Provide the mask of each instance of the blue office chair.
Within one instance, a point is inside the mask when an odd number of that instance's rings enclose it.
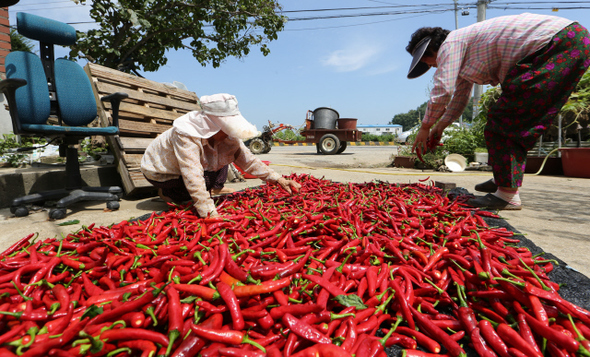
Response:
[[[14,133],[23,136],[42,136],[59,143],[60,156],[66,158],[66,188],[36,193],[14,199],[11,206],[11,212],[19,217],[28,215],[28,204],[42,204],[47,201],[57,201],[55,208],[49,210],[49,219],[60,219],[66,217],[66,207],[76,202],[92,200],[106,201],[108,209],[118,209],[123,190],[118,186],[106,187],[83,187],[76,145],[87,136],[118,135],[118,113],[120,102],[127,97],[127,93],[115,93],[100,99],[111,102],[113,123],[107,127],[86,127],[97,118],[97,105],[89,79],[83,69],[75,62],[61,58],[54,60],[54,45],[68,46],[76,42],[76,32],[73,27],[64,23],[25,13],[17,13],[17,29],[20,34],[31,39],[40,41],[40,57],[30,52],[12,52],[6,56],[5,64],[7,80],[0,81],[0,91],[4,93],[7,99]],[[57,121],[57,126],[47,123],[50,117]]]

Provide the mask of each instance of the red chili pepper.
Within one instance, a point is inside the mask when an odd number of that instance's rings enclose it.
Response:
[[[533,330],[541,336],[550,341],[556,344],[558,347],[566,349],[568,352],[577,354],[590,355],[586,349],[577,341],[573,338],[565,334],[555,330],[533,317],[527,314],[518,314],[520,320],[521,315]]]
[[[425,352],[420,350],[410,349],[406,349],[402,350],[402,357],[441,357],[450,356],[447,354],[437,354]]]
[[[439,343],[422,333],[413,329],[403,326],[398,326],[395,331],[409,336],[415,338],[419,345],[424,347],[433,353],[440,353],[441,347]]]
[[[206,344],[206,340],[198,336],[191,330],[191,333],[188,335],[171,355],[171,357],[184,357],[195,356]],[[223,317],[221,314],[214,314],[203,322],[200,326],[213,329],[218,330],[222,327]]]
[[[169,344],[167,345],[168,349],[167,350],[166,355],[170,355],[172,347],[177,339],[182,337],[181,333],[183,326],[183,322],[182,311],[179,293],[173,286],[168,286],[166,290],[166,294],[168,299],[168,332]]]
[[[456,357],[460,356],[462,357],[466,357],[465,351],[461,348],[457,342],[452,340],[448,338],[448,335],[444,331],[425,316],[410,306],[413,316],[421,329],[423,329],[439,343],[446,348],[451,356]]]
[[[275,307],[270,310],[270,314],[272,318],[276,320],[280,319],[287,313],[297,316],[307,315],[309,314],[322,312],[324,307],[318,304],[309,303],[307,304],[298,304],[283,306]]]
[[[123,341],[118,344],[119,347],[127,347],[133,349],[138,349],[142,351],[141,357],[145,357],[152,356],[156,353],[158,349],[156,345],[152,341],[148,340],[135,340],[131,341]]]
[[[231,345],[239,345],[243,343],[251,344],[261,349],[264,353],[265,349],[252,340],[248,338],[248,336],[241,331],[229,330],[220,330],[214,329],[192,324],[190,328],[196,335],[200,337],[208,340],[214,342],[218,342]]]
[[[401,287],[395,279],[390,281],[390,283],[395,292],[395,297],[400,307],[401,313],[404,318],[411,329],[415,329],[415,322],[413,318],[412,312],[410,308],[409,299],[403,292]]]
[[[259,285],[254,285],[236,286],[233,291],[237,298],[246,297],[260,295],[266,293],[270,293],[281,289],[290,285],[291,281],[290,277],[277,280],[266,281]]]
[[[234,330],[240,330],[244,329],[245,325],[240,306],[236,296],[231,287],[223,282],[219,282],[216,286],[219,293],[221,297],[227,305],[229,311],[232,318]]]
[[[92,319],[88,323],[89,325],[102,323],[111,319],[121,317],[125,312],[133,311],[142,307],[153,301],[159,294],[162,288],[154,289],[150,291],[146,291],[142,296],[134,300],[130,300],[111,310],[98,315]]]
[[[434,254],[428,259],[428,263],[424,266],[423,271],[426,272],[430,270],[445,254],[449,253],[449,249],[448,248],[443,246],[436,250]]]
[[[179,284],[173,284],[172,286],[177,290],[183,292],[190,293],[188,294],[194,295],[207,300],[213,300],[219,297],[219,293],[214,289],[207,287],[199,285]]]
[[[62,333],[60,337],[56,338],[50,339],[44,342],[35,344],[21,356],[28,357],[41,357],[46,356],[49,351],[54,348],[58,348],[62,346],[68,342],[77,335],[84,327],[88,322],[88,318],[78,321],[72,324]]]
[[[36,233],[32,233],[28,235],[19,240],[10,246],[9,248],[4,251],[0,253],[0,258],[3,258],[10,255],[29,243],[30,238],[31,238],[36,235],[34,234]]]
[[[504,342],[528,356],[533,356],[542,357],[542,355],[538,352],[530,345],[514,330],[510,326],[506,324],[499,324],[497,328],[497,332]]]
[[[346,295],[344,291],[323,277],[314,275],[303,274],[303,278],[307,279],[316,284],[327,290],[331,295],[335,296],[342,295]]]
[[[329,338],[322,334],[310,325],[296,318],[292,314],[286,313],[282,318],[282,322],[294,333],[300,337],[313,342],[323,344],[328,344],[332,342]]]
[[[243,349],[230,347],[225,347],[218,350],[221,356],[240,357],[264,357],[267,355],[266,354],[256,351],[248,351]]]
[[[145,340],[153,342],[161,345],[167,347],[169,344],[169,340],[164,334],[154,331],[144,329],[132,328],[125,328],[121,329],[113,329],[104,331],[101,335],[101,339],[104,339],[109,341],[124,340]]]

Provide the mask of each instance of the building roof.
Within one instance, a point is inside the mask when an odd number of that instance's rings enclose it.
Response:
[[[402,125],[396,124],[387,124],[385,125],[357,125],[357,128],[387,128],[402,127]]]

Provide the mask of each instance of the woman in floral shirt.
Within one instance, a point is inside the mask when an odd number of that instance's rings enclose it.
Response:
[[[201,217],[218,215],[209,191],[213,188],[216,174],[229,164],[234,162],[246,172],[263,180],[277,183],[290,193],[299,190],[300,185],[294,181],[285,179],[266,165],[246,148],[242,140],[256,136],[259,132],[239,112],[236,98],[228,93],[200,97],[202,111],[190,112],[175,120],[172,127],[160,135],[148,146],[141,162],[141,171],[149,182],[160,189],[161,196],[167,200],[178,202],[193,200],[196,209]]]
[[[434,77],[434,84],[425,115],[413,147],[418,153],[423,153],[438,143],[444,129],[460,116],[469,101],[473,84],[501,86],[502,92],[501,97],[489,110],[484,134],[494,178],[474,187],[477,191],[491,193],[468,201],[471,206],[493,209],[522,209],[518,189],[522,184],[527,151],[531,149],[539,137],[547,131],[560,109],[565,103],[590,64],[590,36],[586,28],[573,21],[558,17],[524,13],[519,15],[498,17],[453,31],[428,27],[417,30],[413,35],[406,49],[414,57],[407,78],[415,78],[425,73],[431,67],[437,67]]]

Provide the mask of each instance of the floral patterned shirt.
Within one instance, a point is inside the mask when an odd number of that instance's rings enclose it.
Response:
[[[437,69],[434,75],[434,86],[431,92],[423,122],[431,126],[440,118],[441,122],[451,123],[460,117],[469,101],[474,83],[484,85],[489,84],[495,86],[502,83],[509,70],[519,61],[529,55],[541,49],[561,30],[573,23],[573,21],[558,17],[525,13],[520,15],[505,16],[494,18],[463,28],[450,32],[438,51],[437,58]]]
[[[216,142],[211,146],[210,140],[198,138],[182,134],[173,127],[161,134],[148,146],[141,160],[141,171],[148,179],[161,182],[182,177],[188,191],[200,216],[204,217],[209,213],[217,212],[215,206],[206,187],[204,176],[204,171],[218,171],[224,166],[234,162],[243,170],[265,181],[277,181],[281,176],[252,154],[242,141],[233,137],[228,137],[220,142]]]

